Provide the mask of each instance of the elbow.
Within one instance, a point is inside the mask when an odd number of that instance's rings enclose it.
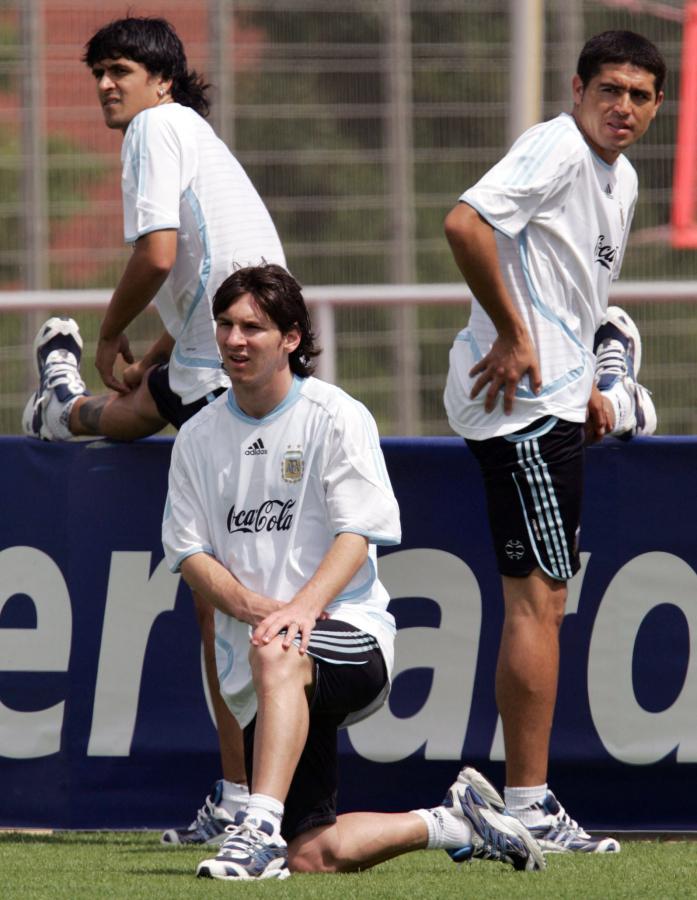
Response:
[[[469,226],[468,222],[470,207],[463,203],[458,203],[448,214],[444,221],[444,232],[450,246],[453,247],[464,244],[466,242]]]
[[[479,214],[475,209],[464,202],[460,202],[446,217],[444,224],[444,231],[452,252],[459,267],[464,275],[467,267],[478,260],[485,249],[489,246],[493,232],[492,228]]]

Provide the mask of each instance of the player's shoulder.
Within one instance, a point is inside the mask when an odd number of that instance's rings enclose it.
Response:
[[[205,406],[180,426],[176,441],[181,447],[194,445],[208,442],[211,432],[215,429],[220,416],[225,416],[228,399],[228,392],[224,391],[221,395]]]
[[[562,113],[553,119],[537,124],[526,130],[512,146],[511,152],[516,153],[523,152],[527,155],[532,155],[538,158],[548,158],[553,157],[570,165],[579,161],[587,155],[588,147],[572,116],[567,113]]]
[[[139,112],[130,123],[126,135],[126,141],[153,140],[159,135],[168,136],[175,136],[181,140],[185,140],[193,135],[201,124],[206,124],[204,120],[192,109],[177,103],[170,103],[145,109]]]
[[[301,387],[301,394],[307,402],[321,407],[328,415],[335,416],[342,414],[366,410],[365,406],[358,400],[339,387],[312,376],[303,380]]]

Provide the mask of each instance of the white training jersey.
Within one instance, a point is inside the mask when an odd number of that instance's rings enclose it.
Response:
[[[389,673],[393,669],[395,622],[387,610],[389,596],[377,577],[376,545],[394,545],[401,541],[399,511],[385,466],[375,422],[367,409],[340,389],[315,378],[295,378],[286,399],[263,419],[250,418],[238,407],[232,389],[200,411],[181,428],[174,445],[169,476],[169,490],[163,522],[163,542],[168,563],[174,572],[188,556],[202,552],[212,555],[251,590],[288,603],[315,572],[339,532],[351,532],[366,536],[370,541],[367,561],[340,595],[326,608],[331,617],[354,625],[377,638]],[[217,665],[222,695],[242,727],[251,721],[257,709],[248,660],[250,626],[216,610],[215,617]]]
[[[188,404],[221,386],[230,385],[226,374],[221,370],[210,304],[217,288],[235,267],[266,263],[286,264],[280,241],[268,211],[242,167],[206,121],[192,109],[173,102],[141,111],[129,124],[122,147],[122,183],[125,241],[131,243],[154,230],[177,229],[177,252],[175,265],[154,300],[165,327],[176,341],[169,368],[169,386]]]
[[[511,433],[548,414],[568,421],[584,422],[593,381],[594,358],[592,349],[595,332],[607,308],[610,281],[618,277],[637,197],[637,176],[629,161],[621,154],[612,166],[593,153],[571,115],[564,114],[528,130],[517,140],[506,156],[460,197],[494,227],[503,279],[536,347],[541,368],[542,390],[537,396],[532,393],[527,376],[518,385],[512,415],[503,414],[502,391],[491,414],[484,411],[486,388],[473,400],[469,397],[474,381],[467,373],[491,349],[497,330],[479,303],[473,299],[469,326],[458,334],[450,353],[450,365],[444,398],[451,427],[464,437],[481,440]]]

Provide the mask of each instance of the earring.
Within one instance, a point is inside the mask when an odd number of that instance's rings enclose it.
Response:
[[[157,93],[160,98],[164,97],[166,92],[163,88],[159,88],[161,89],[158,89]]]

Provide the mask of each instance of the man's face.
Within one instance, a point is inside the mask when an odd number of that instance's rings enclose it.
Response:
[[[584,87],[578,74],[573,78],[574,118],[594,151],[606,162],[612,164],[623,151],[643,136],[657,112],[663,100],[663,92],[656,93],[654,75],[646,70],[628,63],[612,63],[603,65],[600,72]]]
[[[125,132],[132,119],[141,111],[171,101],[171,80],[165,80],[159,75],[153,75],[140,63],[124,57],[113,59],[105,59],[92,66],[92,72],[96,81],[98,97],[107,127]]]
[[[216,339],[223,363],[235,389],[242,389],[246,397],[258,395],[260,399],[273,394],[277,389],[286,390],[290,373],[288,355],[299,345],[300,337],[298,330],[294,329],[283,335],[277,325],[264,313],[250,294],[243,294],[224,312],[216,317]]]

